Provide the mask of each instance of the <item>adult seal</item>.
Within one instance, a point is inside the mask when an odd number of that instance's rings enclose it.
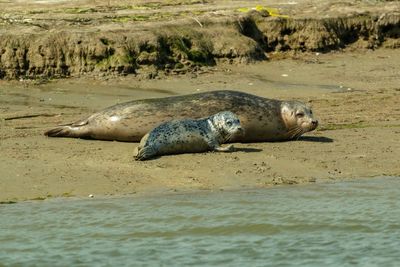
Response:
[[[314,130],[318,126],[318,121],[314,119],[311,109],[301,102],[297,101],[284,101],[273,99],[269,99],[246,93],[237,91],[222,90],[171,97],[136,100],[111,106],[84,119],[73,123],[57,127],[46,132],[45,135],[52,137],[69,137],[138,142],[148,132],[161,123],[175,119],[198,118],[207,117],[222,111],[230,111],[236,114],[239,118],[245,134],[230,140],[236,142],[281,141],[295,139],[307,132]]]
[[[233,136],[242,134],[243,130],[240,124],[239,118],[233,113],[228,111],[224,111],[203,119],[193,119],[175,120],[163,123],[152,130],[142,138],[140,143],[133,153],[136,160],[146,160],[158,156],[170,154],[191,153],[210,151],[229,152],[234,150],[232,145],[221,147],[222,144],[230,140]]]

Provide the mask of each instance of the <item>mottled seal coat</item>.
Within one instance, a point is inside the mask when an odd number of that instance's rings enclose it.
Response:
[[[211,150],[213,151],[228,152],[233,150],[233,146],[221,147],[220,145],[226,142],[236,135],[244,133],[240,123],[239,118],[233,113],[228,111],[224,111],[203,119],[193,119],[175,120],[163,123],[156,127],[143,137],[139,145],[135,150],[134,157],[137,160],[146,160],[153,157],[168,154],[191,153],[202,152]]]
[[[57,137],[66,137],[89,138],[105,140],[132,141],[138,141],[149,131],[161,123],[175,119],[191,118],[196,119],[209,116],[222,111],[230,111],[238,115],[244,130],[245,134],[232,141],[248,142],[271,141],[280,141],[294,139],[306,132],[314,130],[318,126],[318,121],[314,119],[311,109],[301,102],[295,101],[282,101],[274,99],[269,99],[238,91],[224,90],[161,98],[137,100],[115,105],[98,112],[82,120],[66,125],[57,127],[46,132],[46,136]]]

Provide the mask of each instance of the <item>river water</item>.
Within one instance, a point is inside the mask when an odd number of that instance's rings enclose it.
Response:
[[[0,266],[216,266],[400,266],[400,178],[387,177],[323,184],[275,187],[269,189],[228,192],[214,192],[164,196],[91,199],[56,199],[7,205],[0,205]]]

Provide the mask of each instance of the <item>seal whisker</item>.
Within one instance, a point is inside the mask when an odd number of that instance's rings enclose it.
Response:
[[[300,130],[296,136],[296,140],[298,140],[303,133],[305,132],[304,129],[300,128]]]
[[[230,141],[233,135],[232,133],[228,133],[225,138],[225,142],[228,141]]]
[[[303,129],[298,126],[296,126],[292,128],[289,132],[290,138],[293,139],[298,138],[302,133],[303,135]]]
[[[288,136],[293,137],[293,133],[297,132],[298,128],[299,127],[292,127],[294,128],[290,128],[288,131]]]

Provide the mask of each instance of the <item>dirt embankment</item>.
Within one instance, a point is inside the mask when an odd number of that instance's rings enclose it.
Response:
[[[400,1],[359,1],[355,5],[352,0],[338,2],[325,0],[317,3],[306,1],[295,4],[281,3],[277,1],[260,1],[258,7],[251,9],[255,5],[250,1],[168,1],[76,1],[72,3],[44,4],[11,3],[1,3],[0,20],[0,79],[27,78],[44,78],[78,76],[86,73],[99,74],[134,74],[152,78],[162,73],[183,73],[202,70],[204,67],[216,65],[219,61],[238,62],[246,62],[290,55],[300,52],[324,52],[347,47],[373,49],[378,47],[395,48],[400,47]]]

